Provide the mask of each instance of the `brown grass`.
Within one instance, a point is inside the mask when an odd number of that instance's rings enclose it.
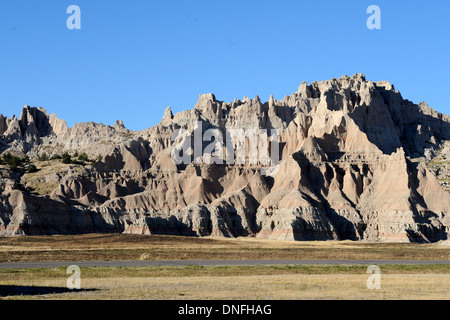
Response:
[[[252,300],[265,299],[449,299],[450,271],[448,265],[428,266],[381,266],[381,290],[368,290],[366,283],[369,276],[364,266],[317,266],[285,266],[209,267],[190,266],[180,267],[111,268],[81,268],[81,281],[82,289],[96,289],[92,291],[84,291],[55,294],[51,293],[35,295],[12,296],[4,296],[3,299],[199,299],[248,299]],[[56,269],[0,270],[0,286],[8,285],[56,287],[65,288],[67,276],[63,267]]]
[[[59,179],[54,180],[46,182],[44,181],[46,176],[52,176],[56,174],[62,176],[66,175],[69,170],[73,171],[76,174],[80,174],[82,170],[82,166],[78,165],[70,164],[64,164],[57,160],[49,160],[45,161],[38,161],[32,162],[38,170],[37,172],[29,173],[25,173],[21,178],[21,184],[28,188],[32,189],[34,193],[42,195],[50,194],[53,191],[58,187],[60,183]]]
[[[293,242],[258,240],[251,238],[228,239],[224,238],[201,238],[151,235],[101,234],[90,234],[88,235],[62,236],[35,236],[4,238],[0,238],[0,262],[13,261],[54,261],[75,260],[79,261],[96,260],[137,260],[141,259],[152,260],[205,259],[361,259],[438,260],[450,260],[450,247],[436,244],[398,244],[370,243],[346,241],[306,242]]]

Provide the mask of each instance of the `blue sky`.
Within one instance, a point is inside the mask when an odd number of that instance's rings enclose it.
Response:
[[[450,63],[450,1],[391,1],[371,0],[285,1],[245,0],[209,1],[187,0],[182,1],[120,0],[54,0],[50,1],[20,0],[0,0],[0,114],[19,116],[23,105],[40,106],[66,120],[70,127],[76,122],[93,121],[113,125],[116,119],[123,120],[126,128],[141,130],[159,123],[168,104],[176,112],[192,108],[201,93],[214,93],[218,99],[228,101],[259,95],[265,102],[272,93],[277,100],[295,92],[302,81],[313,82],[362,72],[371,81],[388,80],[408,99],[414,102],[424,101],[440,112],[450,114],[449,91]],[[70,30],[66,27],[67,7],[73,4],[81,8],[81,30]],[[366,8],[373,3],[381,8],[381,30],[368,30]]]

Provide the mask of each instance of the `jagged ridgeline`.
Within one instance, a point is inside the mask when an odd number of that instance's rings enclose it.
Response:
[[[94,123],[79,123],[70,128],[54,114],[50,115],[42,108],[24,107],[20,118],[0,116],[0,195],[0,236],[49,234],[112,233],[163,234],[201,236],[254,236],[258,238],[288,240],[321,240],[342,239],[393,242],[433,242],[447,239],[450,234],[450,195],[449,191],[450,118],[430,108],[424,103],[415,104],[405,99],[387,82],[372,82],[359,75],[308,84],[302,83],[297,92],[278,101],[271,97],[268,102],[261,102],[259,97],[228,102],[218,101],[213,94],[201,95],[194,108],[173,115],[169,107],[158,125],[142,131],[128,131],[120,120],[113,126]],[[211,128],[224,135],[229,131],[256,132],[276,130],[279,158],[276,169],[264,174],[262,170],[267,164],[251,161],[247,155],[244,162],[213,163],[204,159],[219,154],[218,149],[212,151],[204,135]],[[183,131],[184,137],[194,136],[200,121],[202,159],[185,150],[181,156],[192,161],[175,162],[173,156],[175,147],[180,142],[175,133]],[[244,153],[251,150],[245,137]],[[191,139],[188,146],[195,148],[195,139]],[[258,144],[256,148],[259,153],[265,148]],[[275,144],[274,135],[267,148]],[[243,154],[234,150],[233,157]]]

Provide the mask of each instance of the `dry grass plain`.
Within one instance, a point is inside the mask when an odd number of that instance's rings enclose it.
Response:
[[[349,241],[322,241],[296,242],[261,240],[253,238],[239,238],[235,239],[207,237],[203,238],[153,235],[101,234],[89,234],[87,235],[61,236],[35,236],[0,238],[0,262],[37,261],[67,261],[74,260],[78,261],[137,260],[141,259],[154,260],[207,259],[348,259],[370,260],[375,259],[418,260],[450,260],[450,247],[437,244],[400,244],[372,243]]]
[[[177,266],[104,268],[94,267],[81,268],[81,278],[82,290],[74,292],[66,289],[67,274],[65,268],[22,269],[0,270],[0,299],[203,299],[389,299],[450,299],[450,265],[381,265],[381,290],[368,290],[366,283],[368,277],[367,266],[356,265],[250,266]],[[91,234],[74,236],[51,236],[0,238],[0,262],[33,261],[130,260],[149,259],[154,260],[187,259],[341,259],[450,260],[450,247],[438,244],[388,244],[345,241],[339,242],[289,242],[257,240],[253,238],[226,239],[220,238],[198,238],[150,235]]]
[[[185,266],[181,267],[143,267],[121,268],[81,268],[81,291],[64,290],[68,276],[65,268],[14,270],[0,270],[0,299],[43,299],[47,300],[58,299],[96,300],[107,299],[150,299],[154,300],[187,299],[201,300],[216,299],[232,300],[237,299],[262,300],[293,299],[368,299],[430,299],[434,300],[450,298],[450,267],[446,265],[422,266],[381,266],[380,282],[381,286],[380,290],[366,288],[369,275],[365,266],[252,266],[240,267],[236,266],[218,267]],[[3,293],[4,291],[26,286],[12,293]]]

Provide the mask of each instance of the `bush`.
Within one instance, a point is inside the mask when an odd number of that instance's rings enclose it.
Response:
[[[27,173],[33,173],[38,171],[38,170],[35,165],[31,164],[28,166]]]
[[[71,163],[71,158],[70,153],[69,155],[66,151],[64,154],[63,152],[62,159],[62,163],[67,164]]]
[[[61,155],[56,154],[54,155],[52,155],[50,159],[51,160],[58,160],[63,158],[60,156]]]
[[[48,157],[47,153],[43,152],[45,153],[42,153],[38,160],[41,161],[45,161],[49,160],[49,155]]]
[[[85,153],[83,153],[78,156],[78,160],[83,161],[89,161],[88,155]]]
[[[8,165],[13,166],[11,165],[17,166],[21,164],[25,159],[9,154],[11,153],[7,153],[2,155],[2,163]]]
[[[4,153],[1,158],[1,163],[6,165],[10,165],[12,162],[13,156],[9,153]]]
[[[23,158],[18,157],[10,154],[11,153],[4,153],[1,158],[0,160],[0,164],[8,165],[10,170],[13,171],[17,171],[19,167],[20,166],[24,164],[22,163],[27,163],[30,161],[28,155]]]

